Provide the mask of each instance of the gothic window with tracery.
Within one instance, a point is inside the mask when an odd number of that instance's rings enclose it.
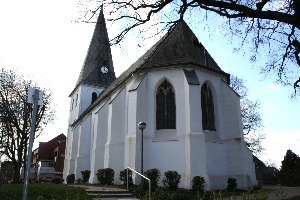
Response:
[[[72,112],[74,105],[74,97],[71,101],[70,109]]]
[[[176,110],[175,97],[175,93],[174,89],[170,83],[166,80],[164,80],[160,85],[157,90],[156,95],[156,128],[157,130],[162,129],[175,129],[176,127]]]
[[[75,107],[77,106],[78,102],[78,94],[76,94]]]
[[[203,130],[205,130],[216,131],[215,124],[214,108],[213,97],[211,90],[208,84],[206,83],[205,82],[201,88],[201,99],[202,117],[202,122]]]

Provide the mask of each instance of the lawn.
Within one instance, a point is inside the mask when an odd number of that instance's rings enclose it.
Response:
[[[300,200],[300,196],[296,196],[296,197],[289,198],[288,200]]]
[[[28,200],[90,200],[85,190],[81,187],[77,187],[69,186],[65,184],[42,183],[29,184],[28,196]],[[159,200],[175,200],[190,199],[188,200],[196,199],[194,200],[203,199],[221,199],[232,196],[225,191],[203,192],[198,192],[190,190],[180,189],[174,191],[166,190],[162,188],[157,188],[152,194],[152,199]],[[0,200],[17,200],[22,199],[23,188],[23,184],[5,184],[1,186],[0,195]],[[147,190],[142,190],[138,187],[131,187],[131,193],[135,196],[141,199],[146,199]],[[268,192],[265,190],[259,189],[251,192],[254,196],[251,197],[254,199],[267,199],[263,197],[265,197]],[[236,191],[234,196],[242,196],[243,191]],[[300,200],[300,196],[295,196],[297,197],[290,198],[287,200]],[[248,195],[243,196],[246,198]],[[280,197],[275,199],[281,199]]]
[[[28,193],[28,200],[67,200],[65,199],[74,200],[90,200],[86,192],[83,188],[78,187],[74,187],[63,184],[45,183],[32,183],[34,184],[29,184]],[[4,184],[1,188],[0,195],[0,199],[3,200],[17,200],[22,199],[23,191],[23,184]]]

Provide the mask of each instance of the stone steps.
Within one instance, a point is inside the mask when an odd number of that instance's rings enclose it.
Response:
[[[114,188],[115,189],[110,189],[104,188],[100,190],[97,188],[98,189],[92,188],[86,188],[86,190],[89,196],[94,200],[99,200],[97,199],[106,200],[114,200],[123,199],[121,200],[130,199],[135,199],[137,198],[133,198],[132,194],[127,190],[122,189],[118,189]]]
[[[100,197],[101,199],[106,198],[132,198],[132,194],[130,194],[128,190],[120,191],[121,190],[117,191],[99,191],[87,190],[88,195],[93,199],[98,198]]]

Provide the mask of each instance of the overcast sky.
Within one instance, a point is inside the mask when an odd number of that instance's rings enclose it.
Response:
[[[76,2],[69,0],[60,1],[56,0],[18,0],[10,0],[8,1],[0,1],[0,67],[17,69],[20,73],[30,77],[41,86],[50,88],[53,92],[54,101],[57,114],[54,124],[48,126],[42,136],[35,140],[34,149],[40,141],[47,141],[61,133],[67,134],[68,117],[70,100],[68,96],[74,87],[83,63],[94,28],[94,23],[73,23],[78,9]],[[264,161],[273,160],[279,168],[288,148],[300,156],[300,100],[291,100],[289,96],[293,90],[273,83],[274,77],[264,78],[257,68],[253,68],[249,61],[249,54],[233,53],[234,44],[225,39],[220,29],[212,23],[210,30],[197,29],[197,24],[189,24],[200,41],[223,70],[246,80],[246,85],[249,89],[250,99],[259,99],[262,104],[261,115],[264,123],[266,138],[262,145],[266,150],[264,155],[259,157]],[[125,40],[121,47],[112,47],[112,53],[115,71],[117,77],[143,54],[159,38],[146,41],[144,46],[134,36]],[[116,27],[107,26],[110,35],[115,33]]]

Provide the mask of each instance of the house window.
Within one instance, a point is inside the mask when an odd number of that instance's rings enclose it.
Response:
[[[205,82],[201,88],[201,99],[202,117],[202,122],[203,130],[216,131],[215,124],[214,109],[213,98],[211,90],[208,84],[206,83]]]
[[[92,102],[90,103],[92,103],[96,100],[97,96],[97,94],[98,93],[94,92],[92,94]]]
[[[176,112],[175,97],[175,93],[174,89],[170,83],[166,80],[164,80],[158,88],[156,94],[156,128],[157,130],[162,129],[175,129],[176,127]]]

